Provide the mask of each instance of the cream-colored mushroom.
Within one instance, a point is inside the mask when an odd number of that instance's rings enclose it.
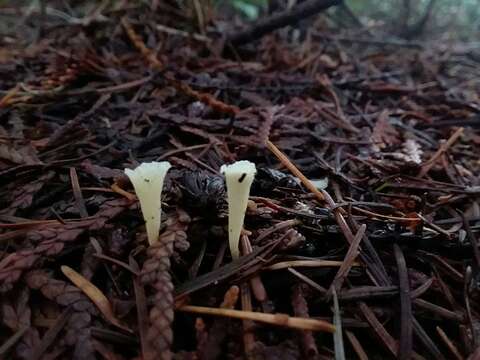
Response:
[[[250,188],[256,172],[255,164],[248,161],[239,161],[229,165],[223,165],[221,168],[221,172],[225,175],[227,190],[229,215],[228,219],[229,239],[229,245],[232,257],[235,259],[239,257],[239,243],[249,196]]]
[[[137,196],[139,200],[146,227],[149,244],[152,245],[158,241],[161,219],[161,195],[165,176],[171,166],[169,162],[152,162],[141,164],[133,170],[129,169],[125,169],[125,173],[129,178],[133,185]]]

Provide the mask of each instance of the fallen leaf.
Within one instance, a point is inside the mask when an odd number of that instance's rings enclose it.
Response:
[[[91,282],[71,268],[65,265],[61,265],[61,269],[64,275],[75,285],[96,305],[99,310],[110,323],[118,327],[123,330],[130,332],[134,332],[126,326],[121,323],[115,316],[112,309],[111,305],[109,301],[103,293],[94,285]]]

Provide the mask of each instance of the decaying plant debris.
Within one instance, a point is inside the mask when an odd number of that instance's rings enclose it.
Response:
[[[0,359],[215,359],[249,357],[254,359],[345,358],[465,358],[479,351],[479,309],[480,150],[478,80],[480,66],[466,46],[399,46],[395,43],[347,44],[336,40],[337,30],[320,23],[297,44],[285,33],[245,31],[250,37],[229,45],[236,28],[204,7],[200,22],[197,11],[177,8],[174,1],[152,1],[156,11],[141,2],[122,2],[112,7],[99,6],[83,17],[58,16],[46,0],[46,13],[20,8],[17,32],[1,38],[0,55]],[[149,161],[168,161],[173,165],[164,184],[161,241],[149,247],[142,218],[132,187],[122,170]],[[226,189],[219,166],[245,158],[258,166],[239,247],[243,256],[232,261],[228,249]],[[99,293],[78,287],[60,270],[64,264],[82,275],[82,284],[93,284],[107,300],[91,299]],[[114,312],[107,317],[102,305]]]

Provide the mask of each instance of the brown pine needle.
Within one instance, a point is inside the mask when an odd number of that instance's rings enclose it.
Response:
[[[332,295],[333,290],[340,290],[351,268],[354,263],[355,258],[358,256],[360,243],[365,233],[366,229],[366,225],[364,223],[359,229],[356,234],[354,239],[351,244],[344,259],[333,280],[329,290],[329,296]]]
[[[65,265],[61,265],[61,270],[66,277],[76,286],[96,305],[99,310],[110,323],[116,326],[125,331],[132,332],[132,330],[127,327],[120,322],[115,316],[113,312],[112,307],[109,301],[105,295],[94,285],[88,280],[80,274],[71,268]]]
[[[461,354],[458,349],[448,337],[444,331],[438,326],[436,328],[437,332],[442,340],[449,349],[455,359],[459,360],[463,360],[464,358]]]
[[[396,340],[389,334],[383,325],[379,320],[375,314],[364,302],[359,302],[359,309],[362,313],[366,320],[369,324],[371,328],[379,339],[380,339],[384,346],[389,350],[392,355],[396,357],[398,352],[398,344]]]
[[[419,218],[415,218],[401,217],[386,215],[381,214],[372,212],[367,210],[356,207],[355,206],[354,210],[370,216],[394,221],[406,221],[415,222],[419,222],[422,220]]]
[[[284,154],[269,140],[267,140],[266,144],[269,149],[279,160],[290,172],[300,179],[300,180],[305,187],[314,194],[319,201],[324,202],[325,200],[323,195],[304,174],[292,163],[288,157]]]
[[[345,360],[345,353],[343,337],[342,330],[342,320],[337,295],[334,287],[332,291],[333,299],[333,322],[336,330],[333,336],[334,340],[334,344],[335,360]]]
[[[309,285],[323,295],[326,294],[327,290],[314,281],[308,277],[292,268],[287,268],[287,269],[290,273]]]
[[[63,223],[58,220],[35,220],[25,221],[14,223],[0,223],[0,229],[20,229],[33,227],[37,226],[48,225],[64,225],[72,223],[81,223],[85,221],[94,219],[94,217],[86,217],[88,218],[76,219],[63,219]]]
[[[357,356],[360,360],[368,360],[368,357],[365,351],[360,343],[356,337],[352,332],[348,331],[345,332],[345,333]]]
[[[49,224],[62,224],[57,220],[33,220],[29,221],[25,221],[16,223],[0,223],[0,229],[13,229],[31,227]]]
[[[180,311],[208,315],[228,317],[244,320],[250,320],[285,327],[303,330],[318,331],[334,333],[335,327],[330,323],[320,320],[294,317],[284,314],[269,314],[257,312],[228,309],[204,307],[200,306],[186,305],[176,309]]]
[[[294,260],[290,261],[279,262],[264,268],[264,270],[278,270],[293,267],[340,267],[343,263],[342,261],[322,260]],[[354,262],[351,266],[359,266],[359,262]]]

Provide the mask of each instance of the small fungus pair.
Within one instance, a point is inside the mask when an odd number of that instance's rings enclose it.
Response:
[[[171,166],[169,162],[151,162],[149,163],[143,163],[133,170],[125,169],[125,173],[129,178],[133,185],[137,196],[139,200],[146,227],[149,244],[152,245],[157,242],[161,223],[161,196],[164,180],[167,173]],[[226,180],[229,214],[228,226],[229,234],[229,245],[232,256],[235,259],[240,256],[239,243],[249,196],[250,188],[256,172],[255,164],[248,161],[239,161],[232,164],[222,166],[221,171],[225,176]]]

